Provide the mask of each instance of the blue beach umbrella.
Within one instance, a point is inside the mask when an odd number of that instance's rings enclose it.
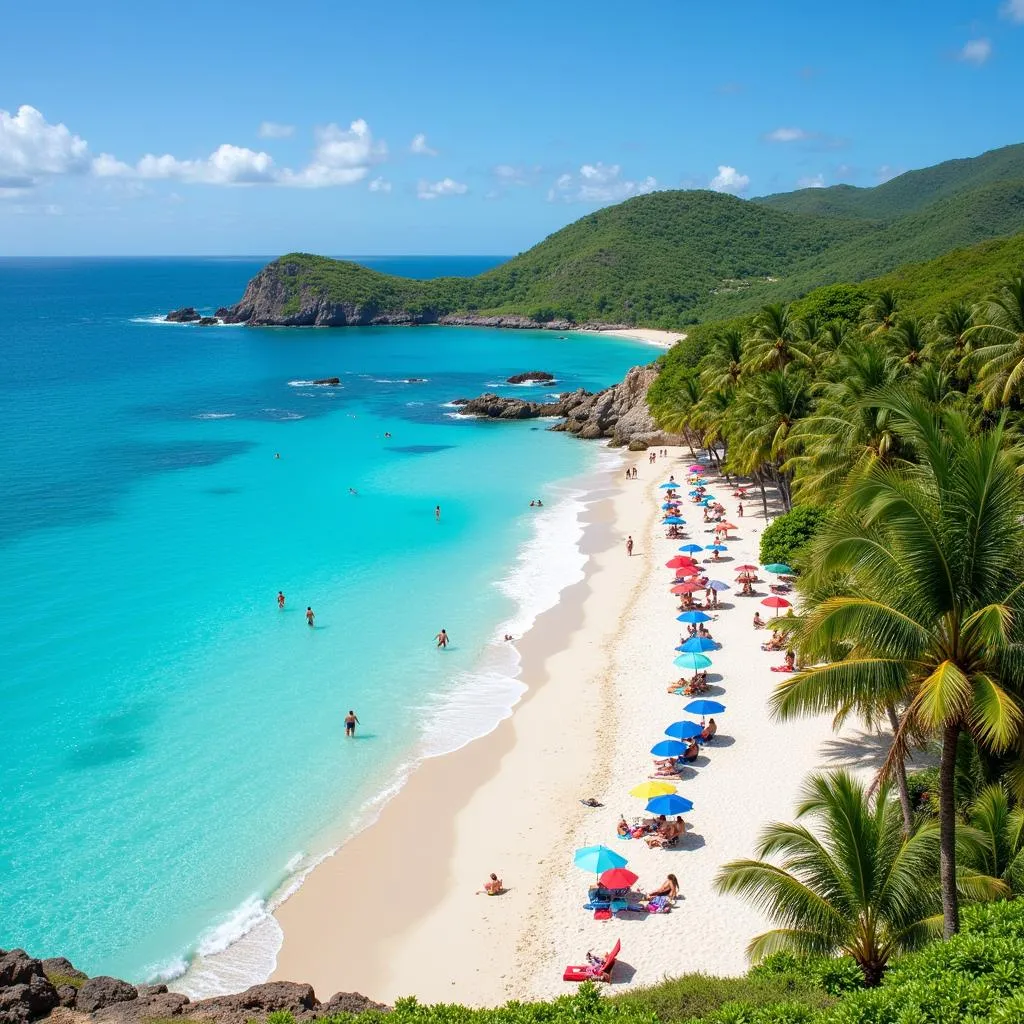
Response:
[[[694,496],[699,494],[699,489],[693,489],[688,492],[690,496]]]
[[[708,638],[699,636],[693,636],[686,640],[683,644],[675,649],[685,653],[700,653],[718,649],[718,645],[712,640]]]
[[[726,709],[724,705],[714,701],[705,699],[699,699],[691,702],[684,708],[685,711],[703,716],[723,713]]]
[[[685,753],[688,745],[676,740],[663,740],[655,744],[651,749],[651,754],[661,757],[678,757]]]
[[[689,543],[678,548],[678,552],[689,553],[694,553],[699,552],[704,549],[699,544]]]
[[[699,610],[691,610],[683,613],[677,616],[677,621],[694,624],[711,621],[712,617]]]
[[[657,815],[678,815],[692,810],[694,804],[690,800],[677,794],[667,794],[650,799],[646,806],[647,812]]]
[[[662,505],[662,511],[677,510],[680,508],[680,503],[674,502],[667,502]]]
[[[672,481],[660,484],[660,489],[679,489],[682,485],[677,482]]]
[[[708,588],[718,592],[726,591],[731,589],[729,585],[721,581],[713,580],[706,584]]]
[[[710,658],[703,654],[692,652],[686,652],[679,655],[674,659],[673,664],[678,668],[696,671],[710,667],[712,663]]]
[[[614,851],[602,845],[579,848],[574,854],[573,861],[575,866],[595,874],[599,874],[612,868],[623,867],[627,864],[627,859]]]
[[[712,544],[706,546],[706,550],[723,552],[728,550],[727,546],[723,544]]]
[[[791,574],[793,570],[788,566],[781,563],[772,563],[764,566],[765,571],[775,574]]]
[[[686,521],[682,518],[677,516],[671,516],[664,518],[663,522],[667,524],[678,525],[684,525]]]
[[[700,736],[704,730],[698,723],[687,721],[679,721],[672,724],[665,729],[665,734],[680,740],[694,738]]]

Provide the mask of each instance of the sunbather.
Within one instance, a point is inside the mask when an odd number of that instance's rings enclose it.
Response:
[[[701,734],[701,739],[706,742],[713,739],[717,732],[717,725],[713,717],[708,719],[708,722]]]
[[[759,612],[755,611],[753,619],[753,628],[758,629],[764,629],[764,623],[760,616]]]
[[[631,835],[632,830],[624,817],[622,817],[618,823],[617,828],[617,835],[624,838]]]
[[[504,890],[502,881],[493,871],[484,885],[483,889],[477,891],[477,894],[484,894],[492,896],[501,894]]]
[[[687,763],[691,763],[695,761],[699,755],[700,749],[697,739],[692,739],[685,752],[682,756],[682,760]]]
[[[651,899],[657,896],[665,896],[674,901],[678,896],[679,890],[679,884],[675,874],[668,874],[665,882],[660,886],[647,894],[647,900]]]

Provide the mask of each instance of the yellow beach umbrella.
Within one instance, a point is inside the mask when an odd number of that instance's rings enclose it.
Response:
[[[629,791],[632,796],[648,800],[658,796],[673,794],[677,792],[675,785],[667,782],[652,780],[640,784]]]

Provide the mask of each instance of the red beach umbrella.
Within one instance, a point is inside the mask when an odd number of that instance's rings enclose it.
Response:
[[[706,589],[703,585],[693,581],[689,581],[671,588],[673,593],[692,593]]]
[[[693,559],[682,556],[675,556],[665,563],[666,567],[676,569],[694,565]]]
[[[704,466],[697,464],[695,464],[688,467],[688,472],[693,473],[702,473],[704,470]]]
[[[608,889],[629,889],[638,879],[638,875],[626,868],[621,867],[608,869],[599,876],[599,881],[601,885]]]
[[[736,571],[746,573],[748,572],[753,573],[758,571],[759,567],[755,565],[744,564],[736,567]]]
[[[790,602],[783,598],[776,596],[770,596],[761,601],[762,605],[773,608],[777,608],[790,607]]]
[[[675,570],[677,577],[692,577],[700,574],[702,570],[696,565],[689,565],[691,566],[680,567]]]
[[[737,582],[755,582],[757,578],[756,574],[750,573],[742,573],[737,576]]]

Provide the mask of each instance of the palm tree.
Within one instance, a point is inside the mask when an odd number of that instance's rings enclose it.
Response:
[[[861,317],[861,323],[863,331],[870,336],[884,335],[894,327],[898,318],[901,305],[900,300],[896,292],[890,289],[884,289],[863,311]]]
[[[743,335],[739,328],[729,327],[715,334],[711,340],[710,350],[701,363],[702,384],[710,390],[731,391],[737,387],[744,371],[743,358]]]
[[[974,325],[974,312],[972,306],[961,299],[950,303],[942,308],[935,318],[932,337],[928,354],[933,360],[938,361],[944,370],[960,377],[963,364],[970,350],[970,342],[968,333]]]
[[[1020,486],[1021,450],[1007,445],[1003,421],[983,434],[972,434],[963,415],[941,412],[912,397],[895,392],[877,400],[901,418],[918,462],[877,467],[850,482],[839,508],[815,543],[807,581],[806,608],[795,629],[802,663],[814,665],[778,686],[771,702],[780,718],[890,700],[905,706],[887,768],[904,758],[909,744],[920,735],[935,735],[941,740],[939,773],[940,875],[946,936],[959,929],[955,836],[955,769],[958,738],[967,730],[981,747],[999,753],[1019,739],[1024,718],[1019,700],[1024,677],[1024,587],[1019,574],[1024,560],[1024,493]]]
[[[907,366],[916,367],[924,361],[931,335],[927,324],[919,317],[901,317],[888,332],[887,342]]]
[[[963,863],[981,874],[1001,881],[1015,894],[1024,893],[1024,808],[1011,806],[1009,796],[1002,785],[994,783],[983,788],[968,809],[967,825],[958,831],[960,858]]]
[[[795,428],[794,433],[802,442],[802,451],[787,462],[784,468],[794,473],[794,494],[797,500],[826,505],[836,500],[848,477],[861,474],[878,462],[891,461],[899,456],[901,449],[900,438],[891,412],[872,403],[871,396],[903,379],[907,373],[906,366],[891,356],[884,345],[874,341],[863,341],[855,346],[845,346],[837,352],[830,367],[829,381],[823,385],[823,393],[814,412]]]
[[[744,356],[751,369],[758,370],[781,370],[794,361],[807,359],[807,344],[804,334],[804,324],[791,314],[791,306],[782,304],[772,304],[765,307],[754,317],[751,334],[747,339]]]
[[[699,416],[698,405],[701,399],[701,387],[695,374],[690,372],[683,374],[675,374],[672,379],[662,382],[660,378],[657,383],[661,386],[651,392],[651,413],[658,426],[671,433],[682,434],[693,451],[693,438],[698,431]]]
[[[1024,276],[1009,282],[974,312],[975,324],[964,333],[969,337],[978,336],[974,359],[980,367],[979,374],[987,409],[1008,405],[1014,397],[1020,398],[1024,392]]]
[[[734,861],[723,866],[715,881],[719,892],[740,894],[769,915],[781,926],[753,938],[746,951],[754,961],[783,948],[803,955],[849,955],[858,963],[867,986],[879,985],[891,955],[923,945],[940,927],[938,890],[933,882],[937,851],[937,830],[934,822],[925,822],[909,836],[904,835],[899,811],[883,786],[872,802],[864,786],[846,772],[811,775],[797,810],[797,818],[814,817],[818,826],[814,831],[800,824],[772,823],[761,833],[757,859]],[[765,859],[781,854],[781,865]]]
[[[777,484],[786,510],[791,508],[790,487],[791,475],[782,468],[793,449],[791,435],[796,425],[809,413],[811,406],[811,383],[809,377],[799,371],[774,370],[753,375],[738,392],[725,425],[731,460],[740,473],[759,476],[766,519],[768,514],[763,482],[765,474]]]

